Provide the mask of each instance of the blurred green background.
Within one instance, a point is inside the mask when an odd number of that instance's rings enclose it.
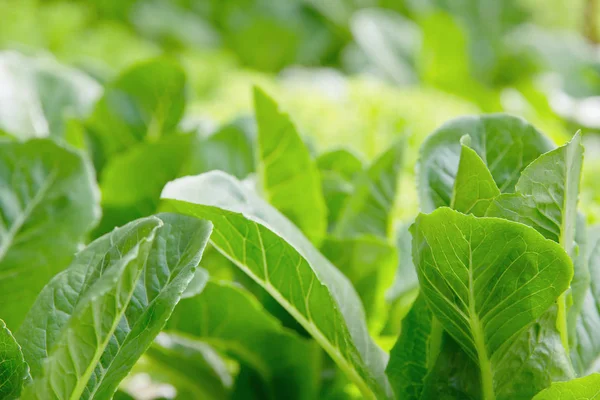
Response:
[[[368,160],[383,149],[395,135],[407,134],[411,148],[406,169],[412,171],[418,146],[426,135],[451,118],[465,114],[505,112],[523,116],[560,144],[581,128],[587,147],[583,203],[591,221],[600,215],[593,203],[600,195],[594,188],[600,119],[600,53],[597,45],[600,28],[600,3],[596,0],[177,0],[120,0],[72,1],[0,0],[0,130],[17,137],[63,135],[68,141],[77,142],[78,120],[87,118],[104,89],[132,67],[151,58],[166,57],[181,64],[185,72],[185,90],[172,96],[181,96],[182,118],[175,122],[180,128],[208,131],[251,114],[251,87],[258,83],[277,98],[318,150],[350,145]],[[411,215],[417,209],[411,174],[407,174],[398,215]],[[172,79],[149,71],[148,82]]]

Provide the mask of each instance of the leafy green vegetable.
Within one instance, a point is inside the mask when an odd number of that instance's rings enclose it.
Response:
[[[178,64],[165,58],[158,58],[137,65],[124,72],[106,87],[103,95],[96,105],[88,123],[93,140],[97,145],[94,162],[96,166],[101,166],[114,155],[144,141],[154,141],[163,135],[172,133],[182,117],[186,102],[185,93],[186,78],[184,72]]]
[[[167,214],[135,221],[104,236],[95,241],[78,254],[69,268],[55,277],[42,291],[16,335],[31,373],[32,383],[24,389],[23,398],[110,398],[135,361],[151,343],[169,317],[176,303],[192,278],[211,230],[210,223],[188,217]]]
[[[271,398],[312,399],[316,397],[318,377],[317,371],[320,365],[320,349],[316,345],[282,328],[280,323],[264,310],[247,291],[224,282],[209,282],[200,295],[180,301],[167,325],[167,331],[206,342],[254,369],[269,386],[268,392]]]
[[[310,240],[318,245],[322,240],[327,228],[326,210],[319,172],[315,163],[291,121],[289,116],[279,111],[277,104],[260,89],[255,88],[254,95],[258,133],[259,162],[258,169],[263,194],[270,203],[302,230]]]
[[[384,374],[385,356],[368,335],[363,308],[356,293],[347,279],[315,249],[293,224],[236,180],[224,174],[212,172],[194,177],[183,178],[168,184],[161,195],[166,199],[164,208],[211,220],[215,227],[211,242],[214,246],[267,291],[275,299],[312,335],[358,388],[366,398],[389,398],[389,388]]]
[[[462,147],[459,139],[467,133],[471,138],[470,148],[476,152],[488,167],[495,182],[502,193],[512,193],[522,170],[543,153],[552,150],[553,144],[532,126],[519,118],[501,114],[492,114],[478,117],[465,117],[456,119],[446,124],[434,132],[423,144],[420,151],[420,158],[417,165],[418,173],[418,189],[421,209],[427,213],[438,207],[450,205]]]
[[[547,240],[534,230],[524,225],[500,219],[466,216],[446,208],[441,208],[428,215],[420,214],[412,228],[413,238],[413,251],[422,291],[435,316],[469,356],[478,363],[481,376],[483,399],[496,399],[494,375],[506,348],[514,337],[544,313],[568,287],[573,274],[572,262],[558,244]]]
[[[484,216],[490,204],[496,197],[500,195],[500,191],[487,167],[477,153],[469,147],[470,143],[470,136],[463,136],[461,139],[461,150],[460,159],[455,181],[451,203],[450,207],[465,214],[471,213],[476,216]]]
[[[355,190],[354,183],[356,177],[363,169],[362,161],[354,154],[350,150],[340,149],[327,152],[320,155],[317,159],[317,164],[321,176],[323,193],[327,207],[328,221],[328,226],[330,230],[339,218],[340,213],[349,197],[352,196]]]
[[[594,400],[600,393],[600,374],[594,374],[589,376],[566,382],[553,383],[551,387],[541,392],[534,397],[533,400]]]
[[[20,347],[7,327],[4,321],[0,320],[0,398],[9,400],[18,398],[21,392],[22,387],[28,374],[28,369],[22,354]]]
[[[40,291],[52,276],[66,267],[84,236],[97,221],[99,212],[99,196],[93,172],[89,163],[80,153],[58,145],[48,139],[33,139],[26,142],[0,141],[0,290],[3,294],[0,299],[0,314],[10,329],[16,330]]]
[[[349,198],[341,212],[334,230],[335,235],[343,237],[353,237],[364,234],[370,234],[386,238],[391,225],[392,213],[394,207],[403,159],[404,140],[397,140],[390,148],[383,153],[362,173],[356,179],[354,194]]]

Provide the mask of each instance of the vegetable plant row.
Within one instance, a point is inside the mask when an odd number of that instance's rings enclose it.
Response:
[[[46,136],[16,129],[0,137],[0,399],[106,399],[135,397],[135,376],[148,376],[154,385],[168,384],[177,399],[407,399],[558,400],[593,399],[600,395],[600,233],[577,208],[584,150],[579,133],[559,148],[523,119],[501,114],[465,117],[448,122],[429,136],[421,146],[415,175],[421,212],[410,224],[395,225],[401,178],[406,142],[400,137],[369,164],[344,147],[318,154],[306,143],[289,116],[261,88],[254,91],[255,119],[240,119],[207,134],[184,121],[186,77],[176,65],[161,58],[136,66],[111,82],[88,105],[64,76],[57,73],[55,84],[64,85],[64,104],[90,110],[65,119],[46,106],[44,118],[54,123]],[[46,93],[39,91],[40,104],[50,104]]]

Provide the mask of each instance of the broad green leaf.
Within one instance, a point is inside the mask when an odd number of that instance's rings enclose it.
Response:
[[[581,144],[581,137],[578,132],[570,142],[563,146],[542,155],[523,170],[515,187],[517,194],[504,194],[495,199],[488,210],[487,215],[509,219],[524,223],[535,228],[546,237],[560,243],[567,253],[572,256],[577,218],[577,205],[583,158],[583,148]]]
[[[162,381],[175,387],[178,399],[195,399],[218,400],[229,398],[233,387],[237,365],[232,365],[231,361],[227,360],[209,344],[173,334],[160,333],[153,344],[145,353],[143,361],[136,366],[136,372],[148,373],[155,380]]]
[[[70,117],[86,117],[101,94],[102,88],[98,83],[78,70],[61,65],[49,56],[41,57],[28,57],[12,51],[0,52],[0,86],[3,90],[0,94],[0,129],[20,139],[51,136],[59,138],[65,134],[65,118]]]
[[[78,254],[70,267],[52,280],[43,290],[17,333],[17,338],[22,345],[25,358],[31,369],[32,384],[25,389],[23,398],[43,399],[48,398],[71,399],[111,398],[120,382],[162,328],[189,282],[193,277],[211,229],[210,223],[189,217],[168,214],[136,220],[96,240]]]
[[[374,236],[363,236],[354,238],[344,239],[329,237],[321,245],[321,251],[352,283],[358,294],[365,309],[369,327],[372,332],[378,332],[385,322],[386,308],[385,294],[393,278],[397,263],[397,255],[394,247],[382,239]]]
[[[39,293],[50,278],[67,266],[84,236],[96,223],[99,212],[99,196],[92,167],[81,154],[58,145],[48,139],[33,139],[26,142],[14,142],[0,141],[0,294],[0,316],[13,331],[17,329]]]
[[[416,400],[421,399],[425,384],[426,377],[435,364],[440,351],[443,330],[440,324],[434,317],[423,296],[420,295],[402,323],[401,333],[390,354],[390,361],[385,369],[397,399]]]
[[[552,382],[573,379],[575,375],[569,356],[562,343],[560,334],[556,327],[558,310],[557,304],[552,306],[528,328],[516,336],[503,352],[504,353],[498,360],[495,367],[494,379],[498,399],[508,400],[519,399],[527,400],[543,389],[548,387]],[[515,373],[516,369],[519,373]]]
[[[597,233],[592,230],[587,229],[585,216],[579,212],[577,219],[575,230],[575,240],[576,246],[573,252],[574,276],[571,283],[571,294],[572,304],[568,307],[567,320],[569,340],[569,348],[571,349],[577,341],[577,329],[579,317],[584,307],[585,300],[591,284],[590,263],[590,253],[594,250]]]
[[[441,208],[428,215],[420,214],[411,230],[413,237],[413,252],[422,291],[435,316],[469,356],[478,363],[481,375],[483,399],[496,399],[494,375],[506,347],[510,345],[514,337],[529,326],[546,311],[568,287],[573,274],[572,262],[559,245],[546,239],[533,229],[522,224],[495,218],[479,218],[464,215],[446,208]]]
[[[461,151],[459,164],[455,180],[451,204],[451,208],[463,213],[467,214],[471,213],[476,216],[484,216],[487,209],[491,201],[495,198],[500,195],[500,191],[486,165],[476,152],[470,148],[470,136],[463,136],[461,139]]]
[[[28,375],[28,368],[23,357],[21,348],[4,322],[0,319],[0,398],[7,400],[18,399],[23,385]]]
[[[328,227],[331,229],[339,217],[341,211],[348,198],[351,197],[355,190],[354,183],[356,177],[363,169],[362,161],[358,157],[348,150],[342,149],[327,152],[320,155],[317,159],[317,165],[319,169],[322,180],[322,188],[328,212]]]
[[[533,400],[592,400],[597,399],[600,395],[600,374],[595,374],[565,382],[559,382],[553,383],[551,387],[541,392],[534,397]]]
[[[577,205],[583,158],[583,149],[579,132],[565,145],[542,155],[523,170],[516,186],[517,193],[500,195],[491,203],[487,211],[486,216],[500,217],[530,225],[548,238],[560,244],[570,256],[574,258],[573,251],[577,218]],[[564,347],[568,350],[569,345],[567,321],[566,300],[563,296],[559,301],[557,328],[561,335]]]
[[[590,250],[588,258],[588,262],[590,278],[590,283],[585,293],[582,306],[581,312],[578,317],[576,327],[576,343],[571,352],[571,358],[576,371],[581,375],[587,375],[594,372],[600,372],[600,337],[598,333],[600,329],[600,232],[596,227],[590,234]]]
[[[115,154],[124,151],[141,142],[156,140],[161,136],[172,132],[177,125],[182,116],[186,102],[184,90],[186,83],[186,79],[183,69],[176,63],[164,58],[158,58],[138,64],[127,70],[106,86],[104,94],[97,104],[88,122],[93,138],[97,141],[99,154],[96,155],[95,164],[101,166]]]
[[[403,161],[404,140],[397,140],[389,149],[384,152],[362,173],[356,179],[354,194],[349,198],[341,212],[333,234],[342,237],[353,237],[365,234],[370,234],[386,238],[389,232],[393,214],[393,210]]]
[[[291,222],[238,181],[222,173],[214,172],[192,177],[182,178],[168,184],[161,195],[165,200],[165,208],[211,220],[215,227],[210,243],[214,246],[267,291],[280,304],[315,338],[342,370],[362,392],[365,398],[388,398],[389,388],[384,374],[385,356],[368,335],[363,308],[359,298],[347,278],[322,256]]]
[[[512,193],[523,169],[542,154],[553,149],[553,145],[544,135],[522,119],[502,114],[493,114],[474,117],[463,117],[450,121],[431,134],[421,147],[417,168],[418,174],[418,191],[421,211],[430,212],[439,207],[450,205],[453,188],[459,164],[461,149],[460,139],[464,134],[471,137],[471,147],[481,158],[487,166],[502,193]]]
[[[254,88],[254,99],[258,132],[258,170],[263,194],[268,202],[294,223],[313,243],[319,244],[327,231],[327,211],[321,185],[321,179],[316,164],[302,140],[288,115],[280,111],[277,104],[259,88]]]
[[[316,344],[282,328],[280,323],[262,308],[260,304],[245,290],[224,282],[219,283],[210,281],[199,296],[182,300],[176,308],[166,327],[167,331],[205,342],[254,369],[267,385],[272,398],[301,399],[314,399],[316,395],[321,352]]]

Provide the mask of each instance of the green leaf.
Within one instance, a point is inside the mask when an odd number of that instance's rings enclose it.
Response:
[[[583,148],[581,144],[581,135],[577,133],[570,142],[563,146],[542,155],[523,170],[516,186],[516,194],[503,194],[493,201],[486,215],[500,217],[524,223],[535,228],[546,237],[560,243],[567,253],[572,256],[577,218],[577,205],[583,158]]]
[[[402,323],[401,333],[390,354],[390,360],[387,366],[386,371],[397,399],[416,400],[421,399],[425,384],[426,377],[435,364],[440,351],[443,330],[440,324],[434,317],[423,296],[420,295]]]
[[[352,283],[358,294],[365,309],[369,327],[372,332],[377,332],[385,321],[386,309],[385,293],[393,278],[397,263],[397,255],[394,247],[382,239],[374,236],[364,236],[355,238],[343,239],[328,237],[321,246],[321,251]]]
[[[4,322],[0,319],[0,398],[7,400],[18,399],[23,385],[28,375],[28,368],[21,351],[21,348]]]
[[[487,209],[492,200],[500,195],[500,191],[486,165],[476,152],[469,147],[471,141],[469,136],[463,136],[461,139],[461,154],[458,169],[455,180],[451,204],[451,208],[463,213],[467,214],[471,213],[476,216],[484,216]]]
[[[559,382],[553,383],[551,387],[541,392],[534,397],[533,400],[593,400],[600,396],[600,374],[594,374],[589,376],[572,380],[567,382]]]
[[[428,215],[420,214],[411,230],[413,237],[413,254],[416,264],[422,291],[436,318],[472,359],[478,362],[481,374],[483,398],[487,400],[495,398],[494,375],[499,361],[514,337],[529,326],[547,310],[568,287],[573,274],[572,262],[559,245],[542,237],[538,232],[524,225],[500,219],[467,216],[446,208],[441,208]]]
[[[209,135],[194,142],[189,156],[181,170],[179,176],[193,175],[214,170],[222,170],[242,180],[255,171],[255,158],[256,136],[254,122],[242,119],[225,125]]]
[[[269,387],[272,398],[301,399],[314,399],[317,394],[317,386],[321,352],[316,344],[298,336],[291,331],[284,329],[278,321],[263,309],[261,305],[245,290],[225,282],[218,283],[209,281],[200,296],[182,300],[175,310],[166,327],[167,331],[206,342],[222,352],[231,356],[254,369]]]
[[[65,120],[67,116],[74,117],[86,117],[101,94],[102,87],[95,81],[78,70],[61,65],[50,57],[28,57],[15,52],[8,51],[0,53],[0,87],[4,88],[0,99],[0,129],[20,139],[51,136],[59,138],[65,134]]]
[[[542,155],[523,170],[516,186],[517,193],[500,195],[491,203],[486,214],[488,216],[499,217],[523,223],[533,227],[546,237],[560,244],[570,256],[574,258],[573,251],[577,218],[577,205],[583,158],[583,149],[579,132],[565,145]],[[558,303],[558,323],[557,328],[561,336],[564,346],[568,352],[569,345],[567,321],[566,300],[563,296]]]
[[[236,372],[230,361],[226,359],[207,343],[174,334],[160,333],[153,344],[145,353],[143,361],[136,366],[136,372],[148,373],[155,380],[163,381],[174,386],[177,391],[177,398],[216,400],[229,398],[233,387]]]
[[[189,282],[192,278],[211,230],[210,223],[185,216],[166,214],[135,221],[98,239],[77,255],[71,266],[52,280],[42,291],[17,334],[26,360],[30,366],[33,383],[25,389],[24,398],[55,398],[64,399],[111,398],[119,383],[162,328]]]
[[[351,197],[355,190],[354,184],[356,176],[363,170],[362,162],[358,157],[348,150],[342,149],[327,152],[320,155],[317,159],[317,165],[319,169],[322,180],[322,188],[328,212],[328,224],[329,228],[333,227],[339,216],[348,198]]]
[[[0,315],[11,330],[16,330],[39,293],[50,278],[67,266],[84,236],[96,222],[99,215],[99,196],[92,167],[79,153],[58,145],[48,139],[35,139],[25,142],[14,142],[0,141],[0,232]]]
[[[339,219],[334,230],[334,235],[342,237],[353,237],[365,234],[370,234],[386,238],[390,229],[395,201],[403,160],[404,140],[399,139],[391,147],[380,155],[356,180],[354,194],[349,198],[340,214]]]
[[[590,235],[590,251],[588,259],[590,282],[584,296],[581,312],[578,317],[576,327],[576,343],[571,352],[571,358],[576,371],[581,375],[587,375],[593,372],[600,372],[600,338],[598,334],[600,331],[600,230],[594,228]]]
[[[361,391],[366,398],[388,398],[389,391],[384,372],[385,356],[368,335],[364,313],[360,300],[349,281],[323,256],[312,245],[291,222],[237,180],[222,173],[215,172],[192,177],[182,178],[168,184],[161,197],[174,200],[165,201],[165,208],[211,220],[216,228],[210,240],[214,246],[267,291],[280,304],[312,335]]]
[[[419,160],[417,165],[418,177],[418,191],[421,209],[425,212],[430,212],[439,207],[450,205],[455,180],[458,169],[461,150],[460,138],[467,133],[471,138],[471,147],[482,159],[490,171],[501,193],[512,193],[522,170],[542,154],[553,149],[553,144],[540,132],[521,118],[500,114],[492,114],[475,117],[463,117],[450,121],[431,134],[421,147]]]
[[[185,73],[177,63],[164,58],[158,58],[138,64],[127,70],[106,86],[104,94],[98,102],[88,123],[89,127],[94,138],[98,143],[100,152],[95,160],[95,164],[101,166],[115,154],[124,151],[141,142],[155,140],[161,136],[172,132],[182,117],[186,101],[184,90],[186,83]]]
[[[326,232],[327,226],[326,207],[321,186],[321,179],[316,164],[298,133],[289,116],[279,110],[277,104],[259,88],[254,88],[254,98],[258,131],[258,146],[259,150],[258,169],[263,194],[269,203],[276,208],[296,225],[313,243],[319,244]]]

